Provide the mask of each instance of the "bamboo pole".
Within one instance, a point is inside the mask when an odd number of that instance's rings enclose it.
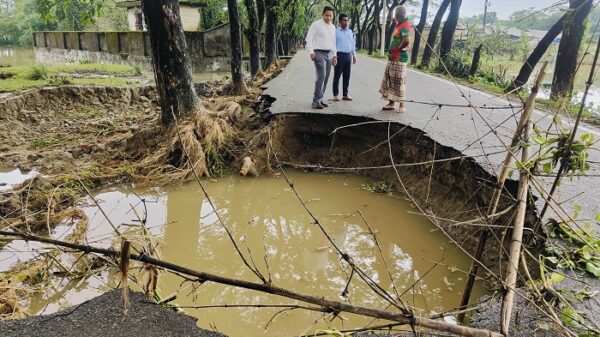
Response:
[[[502,171],[498,179],[498,184],[493,194],[492,201],[489,206],[487,215],[490,222],[494,221],[495,216],[497,209],[508,174],[512,165],[512,161],[519,144],[523,130],[528,121],[535,106],[535,101],[544,77],[548,62],[546,61],[542,66],[529,96],[527,100],[522,114],[511,142],[511,144],[503,163]],[[475,257],[471,267],[461,302],[459,308],[465,308],[468,304],[474,283],[476,277],[487,239],[489,234],[489,230],[482,228],[480,235],[479,242]],[[460,322],[464,321],[465,314],[461,314],[457,317]]]
[[[488,330],[467,327],[423,317],[353,305],[320,297],[298,293],[266,283],[257,283],[224,277],[217,275],[194,270],[162,260],[156,259],[146,255],[130,254],[130,259],[157,266],[170,271],[189,276],[201,283],[210,282],[267,293],[320,306],[329,310],[328,312],[333,313],[345,312],[397,322],[403,324],[447,332],[468,337],[505,337],[501,334]],[[68,248],[87,253],[94,253],[117,258],[121,257],[121,252],[113,250],[66,242],[38,236],[8,231],[0,231],[0,235],[30,241],[45,243]]]
[[[512,236],[508,266],[507,276],[505,282],[506,292],[502,303],[501,322],[501,331],[505,336],[509,336],[509,330],[511,319],[515,292],[516,282],[518,274],[519,260],[521,254],[522,242],[527,205],[528,193],[529,169],[523,164],[520,173],[518,199],[518,206]],[[527,144],[532,128],[532,122],[528,119],[523,132],[523,142]],[[526,163],[529,158],[529,146],[524,146],[522,150],[521,162]]]
[[[526,102],[524,110],[518,123],[517,128],[513,136],[509,150],[504,160],[502,170],[498,180],[498,185],[496,189],[491,203],[488,209],[488,215],[495,214],[497,208],[501,197],[504,186],[512,165],[512,159],[517,156],[515,153],[518,149],[524,129],[528,121],[535,106],[535,102],[538,92],[543,80],[548,62],[546,61],[542,66],[529,96]]]

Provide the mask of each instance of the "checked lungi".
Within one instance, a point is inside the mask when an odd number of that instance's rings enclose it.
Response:
[[[381,93],[383,98],[390,101],[399,102],[405,101],[406,93],[406,86],[405,86],[407,67],[408,67],[406,62],[394,61],[388,61],[379,92]]]

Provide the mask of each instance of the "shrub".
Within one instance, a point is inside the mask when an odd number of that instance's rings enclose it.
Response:
[[[43,66],[33,66],[29,72],[25,75],[26,79],[31,80],[43,80],[48,78],[48,74],[47,69]]]
[[[471,65],[458,54],[458,53],[454,51],[448,54],[444,60],[444,64],[440,63],[435,70],[437,71],[445,73],[447,68],[448,73],[454,77],[463,78],[468,78]]]

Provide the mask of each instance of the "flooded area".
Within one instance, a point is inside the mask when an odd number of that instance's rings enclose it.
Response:
[[[306,173],[299,171],[289,171],[295,187],[331,237],[362,268],[387,291],[395,293],[388,272],[392,275],[394,285],[404,302],[422,314],[447,310],[458,306],[470,262],[468,258],[424,217],[414,214],[415,210],[405,199],[393,194],[380,194],[369,191],[376,181],[362,176]],[[244,253],[250,253],[254,262],[263,273],[272,279],[274,285],[298,292],[340,300],[350,273],[324,235],[315,225],[282,177],[243,178],[232,176],[204,181],[219,214]],[[259,281],[244,265],[197,184],[192,183],[183,186],[160,189],[133,190],[124,188],[101,191],[96,197],[102,209],[121,232],[132,238],[139,237],[141,219],[146,218],[149,231],[159,239],[158,249],[161,259],[197,270],[250,281]],[[194,285],[175,275],[162,273],[157,285],[163,298],[176,295],[175,303],[187,313],[199,318],[198,325],[206,329],[214,329],[231,336],[287,336],[313,333],[317,330],[330,327],[344,329],[382,323],[347,314],[334,319],[319,313],[290,309],[277,314],[282,308],[193,308],[200,306],[263,304],[296,304],[290,300],[215,284]],[[98,275],[84,279],[64,279],[44,293],[37,293],[29,307],[30,314],[47,314],[84,301],[118,286],[120,276],[104,271]],[[106,247],[118,245],[112,228],[100,210],[89,200],[82,206],[89,219],[88,244]],[[387,305],[355,275],[350,286],[348,298],[350,303],[385,309]],[[26,251],[27,247],[15,241],[0,254],[0,265],[3,269],[16,260],[8,258],[16,252]],[[64,224],[55,230],[52,236],[59,239],[70,233],[69,224]],[[472,297],[476,299],[487,292],[479,281]],[[368,227],[359,214],[359,209],[375,234],[381,249],[375,243]]]
[[[30,171],[22,171],[17,168],[12,168],[4,167],[0,166],[0,192],[10,190],[15,186],[22,183],[28,179],[32,178],[38,175],[38,172],[34,170]]]
[[[0,46],[0,64],[4,65],[17,66],[26,66],[35,65],[35,57],[32,48],[17,47],[11,46]]]

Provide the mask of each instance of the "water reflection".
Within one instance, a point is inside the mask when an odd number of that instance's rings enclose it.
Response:
[[[358,265],[368,272],[370,277],[391,293],[406,293],[403,299],[423,312],[440,311],[454,307],[459,303],[461,294],[454,285],[464,283],[464,274],[450,271],[446,266],[452,266],[456,270],[468,270],[469,261],[422,217],[407,213],[411,206],[400,198],[375,194],[359,188],[368,180],[363,177],[347,175],[328,175],[291,172],[291,176],[301,195],[324,226],[335,243],[351,256]],[[283,179],[264,177],[253,179],[228,177],[205,182],[220,216],[248,259],[278,286],[299,292],[341,300],[350,272],[323,234],[307,214]],[[162,259],[198,270],[251,281],[259,281],[241,261],[210,204],[195,183],[184,186],[133,192],[129,190],[100,193],[97,197],[104,211],[115,226],[135,240],[140,234],[139,218],[147,217],[147,226],[159,239],[158,249]],[[348,328],[365,325],[371,320],[344,314],[345,321],[321,321],[322,315],[313,312],[291,311],[276,317],[265,332],[264,327],[279,309],[193,309],[189,307],[201,305],[238,304],[288,304],[294,301],[236,288],[212,284],[194,285],[175,275],[161,274],[159,285],[163,298],[176,293],[176,303],[185,307],[186,312],[199,318],[199,326],[210,329],[212,325],[230,336],[297,335],[311,326],[313,330],[327,327]],[[88,283],[90,290],[80,283],[71,290],[65,290],[73,284],[62,285],[60,300],[53,293],[39,294],[30,310],[38,313],[43,307],[48,312],[65,305],[85,300],[88,296],[117,283],[107,273],[99,276],[103,283]],[[101,212],[91,204],[85,210],[91,226],[86,239],[97,246],[115,245],[113,229]],[[387,304],[355,276],[349,290],[348,300],[352,303],[384,309]],[[383,258],[368,229],[356,210],[361,210],[378,238]],[[434,269],[415,289],[409,287],[436,262],[441,260],[443,264]],[[474,298],[484,293],[482,286],[478,284]],[[393,285],[388,275],[388,268],[394,279]]]
[[[7,191],[24,182],[28,179],[33,178],[39,174],[36,170],[27,171],[23,171],[17,168],[4,168],[0,167],[0,192]]]
[[[31,66],[36,64],[33,50],[32,48],[0,46],[0,64],[7,64],[11,66]]]

